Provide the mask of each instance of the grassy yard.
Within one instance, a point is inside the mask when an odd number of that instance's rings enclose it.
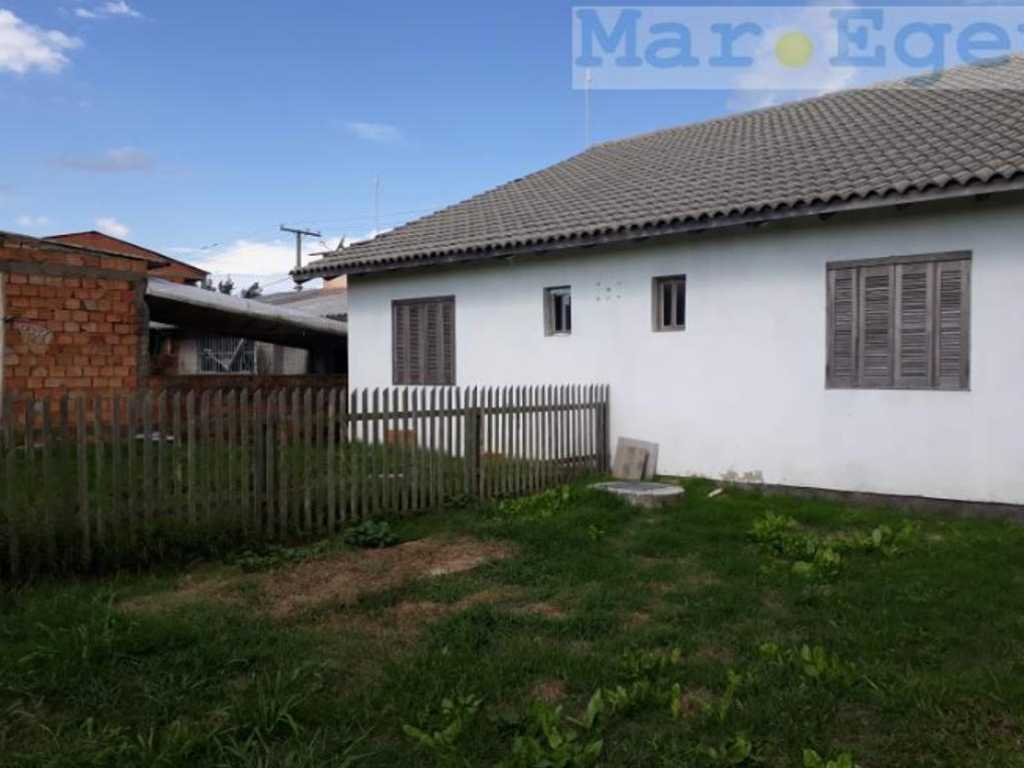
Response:
[[[69,584],[42,584],[0,596],[0,764],[16,766],[724,766],[1024,766],[1024,528],[1005,523],[909,518],[890,512],[729,491],[710,498],[712,483],[692,481],[685,505],[654,512],[630,510],[611,498],[576,488],[521,502],[415,518],[394,524],[401,546],[365,551],[335,541],[304,549],[256,553],[179,572]]]

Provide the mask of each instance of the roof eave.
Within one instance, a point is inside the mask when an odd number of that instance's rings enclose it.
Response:
[[[311,264],[290,274],[298,282],[319,278],[380,273],[449,264],[478,262],[507,257],[629,243],[712,230],[718,231],[773,222],[840,213],[908,206],[955,199],[1020,191],[1024,190],[1024,174],[1013,178],[971,183],[931,190],[875,195],[842,201],[790,206],[733,215],[727,215],[658,226],[627,228],[604,234],[584,234],[509,246],[479,247],[437,255],[412,256],[373,263],[338,263],[318,265]]]

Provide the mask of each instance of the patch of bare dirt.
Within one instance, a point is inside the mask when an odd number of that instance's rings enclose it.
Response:
[[[731,664],[734,660],[735,656],[732,650],[721,646],[709,645],[699,648],[693,655],[697,658],[724,664]]]
[[[644,611],[635,611],[628,616],[626,620],[626,624],[633,627],[646,625],[650,623],[651,619],[651,615]]]
[[[350,606],[362,595],[386,590],[421,577],[432,577],[469,571],[487,562],[506,558],[512,555],[511,548],[501,544],[463,538],[454,540],[422,539],[386,549],[372,550],[330,559],[309,561],[288,569],[264,575],[260,585],[270,604],[270,613],[283,618],[309,607],[330,603]]]
[[[453,603],[443,603],[431,601],[415,601],[403,602],[385,610],[367,615],[340,614],[331,622],[332,626],[356,627],[362,630],[378,636],[399,636],[411,639],[415,638],[425,626],[466,610],[476,605],[495,604],[514,600],[521,594],[520,590],[512,588],[495,588],[474,593]]]
[[[363,595],[394,588],[413,580],[469,571],[486,563],[510,557],[513,549],[506,545],[466,538],[452,540],[424,539],[385,549],[367,550],[307,561],[259,575],[204,577],[202,573],[185,577],[177,589],[129,600],[122,605],[130,610],[148,611],[166,610],[201,600],[212,600],[224,603],[243,603],[241,589],[250,588],[262,607],[276,618],[287,618],[305,609],[325,605],[352,605]],[[442,613],[448,606],[429,604],[413,604],[420,606],[401,608],[411,614]]]
[[[240,604],[244,601],[238,593],[239,581],[223,575],[210,576],[201,574],[188,574],[183,577],[176,589],[131,598],[120,603],[119,607],[130,612],[147,613],[155,613],[174,610],[179,607],[206,600],[231,604]]]
[[[679,711],[682,716],[687,718],[699,716],[704,712],[707,707],[711,705],[714,699],[713,694],[705,688],[698,688],[684,691],[680,696],[679,701]]]
[[[544,680],[539,682],[533,686],[530,692],[531,698],[542,701],[548,704],[553,704],[564,698],[566,693],[566,688],[562,681],[551,679],[553,680]]]
[[[551,603],[545,602],[536,602],[523,605],[516,608],[515,612],[521,614],[537,615],[556,620],[562,620],[567,618],[567,613],[560,607]]]

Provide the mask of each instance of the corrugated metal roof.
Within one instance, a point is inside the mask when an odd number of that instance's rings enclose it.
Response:
[[[900,203],[917,196],[936,196],[975,187],[1024,186],[1024,57],[1011,57],[998,63],[950,70],[937,84],[909,86],[909,81],[841,92],[761,110],[601,144],[567,160],[314,262],[296,273],[300,278],[396,268],[459,258],[469,259],[645,237],[735,223],[822,212],[865,203]]]
[[[336,343],[347,334],[347,323],[318,316],[286,306],[278,306],[158,279],[148,279],[146,297],[151,320],[181,327],[199,329],[297,347],[305,347]]]
[[[261,302],[281,306],[322,317],[339,318],[346,317],[348,312],[348,294],[346,288],[321,288],[323,289],[284,292],[260,296],[254,300]]]

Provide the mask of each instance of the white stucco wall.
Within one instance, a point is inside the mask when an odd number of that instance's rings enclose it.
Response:
[[[457,384],[462,385],[567,383],[610,383],[612,441],[620,434],[660,443],[660,472],[718,477],[730,472],[761,473],[766,483],[982,501],[1024,503],[1024,201],[1009,199],[939,205],[922,212],[858,214],[775,226],[736,234],[712,234],[615,251],[594,249],[577,253],[349,279],[350,375],[354,387],[391,385],[391,300],[449,294],[456,296]],[[970,392],[826,390],[826,262],[961,249],[973,251],[971,383]],[[686,331],[656,334],[651,328],[651,278],[679,273],[688,275]],[[567,337],[544,337],[542,295],[545,286],[573,286],[573,334]]]

